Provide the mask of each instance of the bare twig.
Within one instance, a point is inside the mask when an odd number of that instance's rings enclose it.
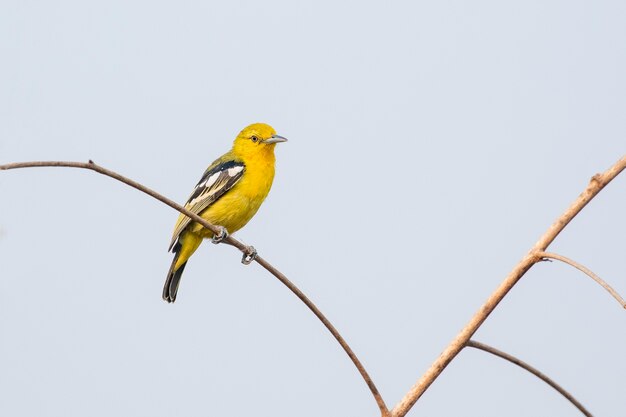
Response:
[[[597,275],[589,269],[573,260],[561,255],[555,253],[543,252],[539,252],[537,255],[542,259],[551,259],[558,260],[571,266],[579,270],[584,273],[595,281],[611,294],[612,297],[619,302],[622,307],[626,309],[626,302],[617,291],[616,291],[607,283],[603,280]]]
[[[254,259],[262,266],[276,277],[304,302],[307,306],[322,322],[346,352],[367,384],[378,405],[383,416],[403,417],[426,390],[465,346],[470,345],[470,338],[500,302],[525,273],[536,263],[547,257],[545,250],[574,217],[613,179],[626,168],[626,155],[604,173],[595,175],[585,190],[555,222],[514,268],[465,327],[390,413],[373,382],[354,353],[336,329],[307,297],[281,273],[261,257]],[[0,170],[33,167],[68,167],[88,169],[113,178],[139,190],[159,200],[189,217],[212,231],[217,232],[216,227],[183,207],[142,185],[136,182],[97,165],[91,161],[87,163],[52,161],[38,161],[0,165]],[[232,237],[228,237],[224,242],[236,247],[246,255],[248,247]],[[590,276],[590,271],[579,268]],[[602,284],[596,275],[596,280]]]
[[[404,417],[410,409],[421,396],[465,346],[469,340],[500,302],[526,272],[537,262],[541,260],[540,256],[567,225],[602,189],[622,171],[626,168],[626,156],[624,156],[604,173],[593,176],[587,187],[562,215],[552,224],[546,232],[516,266],[471,319],[468,323],[434,362],[431,366],[411,388],[401,401],[394,407],[391,413],[393,417]]]
[[[583,414],[588,417],[593,417],[591,413],[577,400],[568,392],[553,380],[538,370],[527,363],[513,356],[491,346],[470,339],[465,346],[485,351],[508,361],[526,370],[545,382],[557,391],[573,404]]]
[[[0,165],[0,171],[22,168],[39,167],[65,167],[91,170],[114,179],[130,186],[158,200],[191,218],[194,221],[215,233],[219,232],[216,226],[208,222],[196,214],[186,209],[182,206],[141,184],[137,182],[98,165],[90,160],[89,162],[43,161],[12,163]],[[382,417],[389,416],[389,411],[383,399],[371,378],[354,352],[337,330],[308,297],[301,291],[283,274],[258,255],[254,260],[279,280],[301,300],[320,320],[341,346],[354,364],[370,390],[380,410]],[[221,242],[234,246],[244,254],[248,253],[249,247],[233,237],[229,236]]]

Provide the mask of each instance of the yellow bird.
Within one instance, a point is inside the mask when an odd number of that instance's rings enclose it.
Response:
[[[216,236],[209,230],[182,214],[178,218],[169,248],[175,255],[167,275],[163,291],[163,299],[170,303],[175,301],[181,276],[190,256],[195,252],[204,238],[211,238],[216,243],[245,226],[258,210],[268,194],[272,185],[275,173],[275,159],[274,150],[277,143],[286,142],[286,138],[277,135],[275,130],[267,124],[257,123],[244,128],[235,139],[231,150],[213,162],[204,173],[184,206],[221,229],[221,233]]]

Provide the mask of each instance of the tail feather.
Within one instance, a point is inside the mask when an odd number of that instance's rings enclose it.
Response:
[[[182,264],[177,270],[175,267],[179,258],[181,246],[179,242],[177,245],[172,249],[175,255],[167,275],[163,290],[162,298],[169,303],[173,303],[176,299],[176,297],[181,277],[187,263]]]
[[[192,255],[202,242],[202,237],[192,233],[186,233],[180,237],[173,247],[172,250],[175,255],[167,275],[162,295],[163,299],[169,303],[173,303],[176,299],[177,292],[182,274],[189,258]]]
[[[175,302],[180,281],[184,269],[187,263],[185,263],[175,271],[168,274],[164,287],[163,292],[163,299],[169,303]]]

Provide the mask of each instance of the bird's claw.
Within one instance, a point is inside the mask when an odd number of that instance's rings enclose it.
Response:
[[[247,265],[248,265],[255,260],[258,254],[257,250],[252,246],[247,246],[243,254],[242,261],[241,259],[242,264]]]
[[[226,228],[222,226],[217,226],[218,230],[219,228],[219,233],[214,235],[211,240],[212,243],[217,244],[221,242],[229,236],[229,234]]]

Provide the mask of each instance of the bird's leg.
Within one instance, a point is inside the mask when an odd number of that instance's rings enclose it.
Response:
[[[215,226],[219,229],[219,233],[214,235],[211,240],[212,243],[217,244],[221,242],[229,236],[229,234],[226,228],[218,225],[219,226]]]
[[[241,261],[244,265],[248,265],[252,262],[254,261],[258,254],[256,249],[252,246],[246,246],[246,248],[243,254],[242,261]]]

